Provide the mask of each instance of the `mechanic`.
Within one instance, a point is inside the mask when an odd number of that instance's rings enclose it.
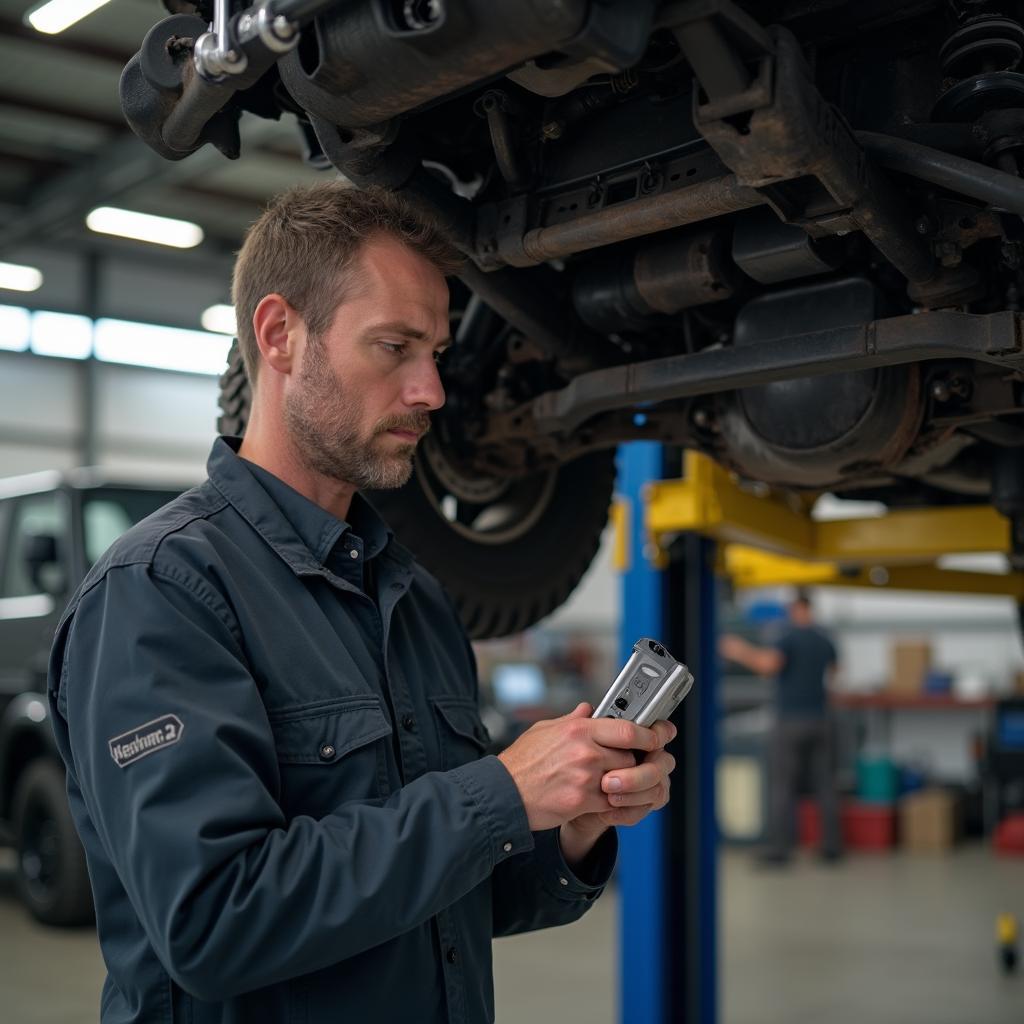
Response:
[[[246,439],[219,437],[208,462],[209,478],[124,535],[90,572],[62,618],[50,663],[49,696],[73,814],[86,850],[107,977],[101,1000],[102,1022],[480,1022],[494,1020],[491,938],[576,921],[602,891],[616,857],[615,825],[632,825],[667,802],[673,759],[663,747],[676,731],[667,721],[648,729],[612,719],[594,720],[586,703],[564,718],[538,723],[498,756],[482,756],[487,738],[478,713],[475,658],[455,612],[441,587],[396,540],[358,491],[401,486],[410,476],[415,446],[444,400],[437,361],[449,343],[447,274],[457,267],[456,255],[436,228],[416,221],[399,199],[334,183],[285,192],[252,225],[235,264],[234,291],[241,348],[254,393]]]
[[[828,678],[834,673],[837,659],[835,647],[825,631],[815,624],[811,602],[807,595],[799,592],[788,608],[789,626],[774,646],[758,647],[731,633],[720,638],[719,649],[722,656],[766,677],[776,677],[775,715],[770,747],[770,782],[768,843],[760,858],[764,864],[787,864],[793,847],[799,770],[802,759],[809,759],[822,822],[821,857],[828,862],[841,859],[843,849],[835,768],[833,729],[828,703]]]

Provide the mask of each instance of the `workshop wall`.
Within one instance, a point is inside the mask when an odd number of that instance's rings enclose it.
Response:
[[[51,469],[65,469],[82,464],[84,453],[91,448],[95,456],[89,461],[117,473],[138,474],[188,485],[202,477],[209,447],[215,434],[217,410],[217,384],[216,377],[89,361],[41,357],[30,353],[0,352],[0,477]],[[90,401],[92,406],[92,439],[88,438]]]

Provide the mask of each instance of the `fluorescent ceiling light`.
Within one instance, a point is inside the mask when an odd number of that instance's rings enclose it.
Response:
[[[26,292],[36,291],[43,283],[43,276],[40,270],[34,267],[0,262],[0,288]]]
[[[0,349],[12,351],[23,351],[28,347],[30,335],[30,314],[28,310],[20,307],[6,306],[0,306]]]
[[[225,304],[215,304],[204,310],[201,316],[202,327],[207,331],[234,336],[237,332],[235,312],[233,306]]]
[[[57,34],[106,4],[110,0],[51,0],[33,8],[25,14],[25,21],[38,31],[47,34]]]
[[[92,354],[93,332],[93,321],[85,316],[40,311],[32,315],[31,336],[31,350],[37,354],[41,355],[80,359],[88,358]]]
[[[86,218],[87,227],[96,232],[180,248],[191,248],[201,243],[204,237],[202,229],[197,225],[189,222],[109,207],[100,207],[91,211]]]
[[[230,339],[220,334],[108,319],[99,319],[95,323],[94,346],[95,355],[100,360],[181,371],[219,375],[226,368]]]

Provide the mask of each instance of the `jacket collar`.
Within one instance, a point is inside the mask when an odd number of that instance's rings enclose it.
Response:
[[[323,565],[329,553],[344,533],[353,528],[365,543],[368,558],[385,551],[402,563],[411,562],[411,556],[394,538],[393,532],[361,495],[354,495],[349,522],[338,519],[266,471],[238,456],[241,438],[221,435],[214,443],[207,464],[209,481],[280,557],[298,574],[323,574]]]

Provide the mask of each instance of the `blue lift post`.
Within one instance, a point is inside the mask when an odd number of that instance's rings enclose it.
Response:
[[[656,443],[636,443],[620,448],[618,492],[629,505],[630,559],[622,581],[621,655],[625,660],[639,636],[657,637],[695,673],[695,688],[672,717],[680,732],[669,748],[677,760],[671,800],[667,808],[634,827],[620,830],[620,856],[617,874],[621,895],[619,965],[620,1024],[717,1024],[717,833],[714,805],[717,737],[715,623],[716,601],[712,543],[690,534],[672,543],[668,568],[657,570],[645,555],[643,486],[665,477],[665,449]]]

